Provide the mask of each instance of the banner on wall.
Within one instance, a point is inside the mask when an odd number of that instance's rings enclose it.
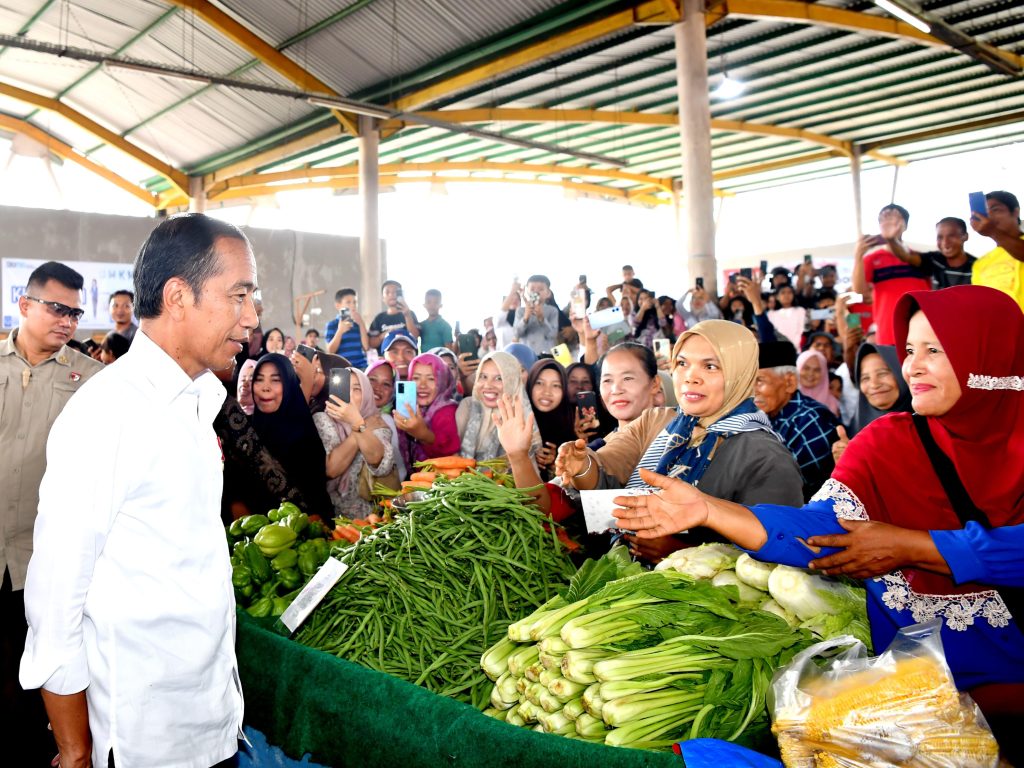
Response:
[[[80,304],[85,313],[78,325],[79,329],[101,329],[114,327],[109,314],[109,298],[115,290],[133,290],[133,263],[73,261],[66,264],[83,275],[84,283],[80,298]],[[12,258],[4,258],[0,268],[3,290],[1,308],[3,329],[12,329],[18,327],[20,314],[17,301],[26,291],[30,275],[45,260]]]

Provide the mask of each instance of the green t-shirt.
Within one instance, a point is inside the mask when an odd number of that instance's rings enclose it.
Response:
[[[452,342],[452,327],[440,315],[436,319],[426,318],[421,321],[420,348],[421,352],[426,352],[436,347],[445,346]]]

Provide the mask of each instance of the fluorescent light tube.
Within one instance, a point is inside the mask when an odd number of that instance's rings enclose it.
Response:
[[[931,30],[930,25],[906,9],[889,0],[874,0],[875,4],[890,14],[896,17],[926,34],[930,34]]]

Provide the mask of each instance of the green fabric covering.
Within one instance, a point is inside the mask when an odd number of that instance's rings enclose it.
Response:
[[[682,767],[682,759],[672,754],[610,747],[518,728],[484,716],[470,706],[433,693],[421,687],[304,646],[264,628],[268,623],[238,612],[237,654],[245,698],[245,721],[294,759],[310,752],[312,761],[331,766],[400,766],[404,768],[450,766],[492,768],[538,767],[579,768]]]

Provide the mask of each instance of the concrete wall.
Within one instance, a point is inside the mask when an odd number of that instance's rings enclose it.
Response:
[[[292,317],[293,296],[324,288],[325,294],[318,299],[322,314],[310,317],[310,325],[322,333],[326,322],[335,315],[333,295],[340,287],[360,287],[359,239],[293,231],[245,228],[256,257],[258,279],[264,302],[263,328],[281,327],[287,335],[295,333]],[[155,219],[0,206],[0,248],[5,256],[61,261],[73,266],[74,261],[132,262],[141,244],[157,224]],[[378,297],[360,297],[365,315],[371,305],[380,304]],[[82,330],[77,336],[84,338],[90,334]]]

